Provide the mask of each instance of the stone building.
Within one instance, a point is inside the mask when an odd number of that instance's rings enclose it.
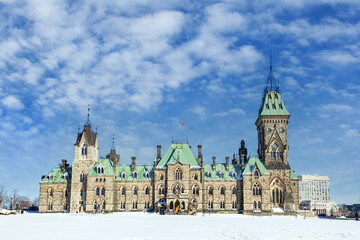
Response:
[[[212,156],[212,164],[205,164],[202,152],[202,146],[198,144],[196,157],[188,143],[171,143],[170,147],[162,154],[161,146],[157,145],[157,155],[155,161],[146,165],[137,165],[135,156],[131,158],[131,165],[120,165],[120,157],[113,147],[105,159],[98,159],[99,150],[97,133],[93,132],[89,119],[85,125],[83,131],[77,135],[75,146],[75,156],[71,168],[64,159],[60,168],[56,168],[47,175],[42,176],[40,187],[39,212],[109,212],[157,210],[160,203],[171,213],[177,211],[181,214],[187,214],[191,211],[220,212],[228,212],[250,214],[272,214],[272,212],[295,212],[299,207],[299,198],[298,179],[290,167],[288,156],[288,141],[287,137],[289,114],[281,97],[270,66],[269,79],[263,97],[258,117],[255,123],[258,134],[258,157],[248,157],[244,140],[241,141],[239,152],[234,154],[230,163],[230,157],[225,157],[225,162],[221,163]]]

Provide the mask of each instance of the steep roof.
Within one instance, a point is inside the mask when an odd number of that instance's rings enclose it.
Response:
[[[82,136],[84,136],[86,141],[88,145],[95,145],[97,136],[97,133],[94,133],[89,125],[85,125],[83,130],[82,132],[78,134],[76,142],[77,143],[73,144],[78,146],[81,140]]]
[[[57,182],[69,182],[71,181],[71,177],[72,167],[66,167],[64,171],[65,172],[61,172],[61,168],[60,167],[56,167],[58,168],[55,168],[47,175],[42,176],[41,182],[52,182],[50,183]],[[65,180],[65,175],[68,174],[68,178],[66,179]],[[51,180],[50,181],[50,176],[53,176],[53,179]]]
[[[241,175],[241,166],[239,165],[229,165],[229,169],[227,171],[226,169],[226,165],[224,164],[216,164],[215,166],[215,170],[213,170],[213,165],[206,165],[202,166],[204,167],[203,179],[206,180],[238,180],[238,179]],[[220,176],[221,171],[223,174],[224,172],[224,176],[222,179]],[[235,174],[235,176],[232,175],[233,171]]]
[[[89,176],[94,175],[113,175],[115,174],[113,168],[113,162],[111,160],[104,158],[106,159],[99,159],[99,160],[93,167],[88,174]],[[100,167],[104,167],[104,173],[97,173],[97,169],[98,165]]]
[[[191,166],[196,166],[200,167],[200,166],[195,156],[187,143],[172,143],[171,145],[157,165],[157,167],[164,167],[169,164],[173,164],[177,162],[179,162],[182,164],[188,164]]]
[[[117,168],[116,173],[117,171],[116,178],[114,178],[118,181],[135,180],[153,180],[153,166],[151,165],[141,165],[135,166],[135,168],[133,172],[131,170],[131,166],[127,166],[121,165],[123,166],[117,166]],[[134,178],[134,172],[138,173],[137,174],[137,178]],[[125,178],[122,178],[122,174],[124,173],[125,174]],[[149,177],[147,177],[146,173],[149,173]]]
[[[256,165],[259,170],[261,174],[269,174],[268,170],[265,167],[261,161],[256,157],[251,157],[247,162],[244,169],[243,174],[251,174],[253,171]]]
[[[296,176],[295,171],[291,170],[291,179],[300,179]]]
[[[290,115],[285,106],[284,102],[283,102],[279,92],[273,91],[269,91],[264,95],[263,99],[262,104],[259,110],[259,116],[270,115]]]

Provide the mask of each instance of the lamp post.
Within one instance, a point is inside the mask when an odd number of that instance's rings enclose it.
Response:
[[[13,206],[13,197],[11,197],[10,206],[10,210],[12,210]]]

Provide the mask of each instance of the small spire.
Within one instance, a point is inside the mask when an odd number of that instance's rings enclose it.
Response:
[[[279,92],[279,85],[274,76],[272,68],[272,51],[270,51],[270,69],[267,84],[265,88],[265,93],[273,91],[278,92]]]
[[[88,110],[87,119],[85,123],[85,126],[91,126],[90,115],[90,105],[88,105]]]
[[[115,136],[113,133],[112,144],[111,150],[116,150],[115,145]]]

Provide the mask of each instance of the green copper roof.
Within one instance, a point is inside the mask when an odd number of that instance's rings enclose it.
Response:
[[[204,171],[203,179],[206,180],[241,180],[241,166],[239,165],[229,165],[229,169],[227,171],[226,169],[226,165],[224,164],[216,164],[215,166],[215,170],[213,170],[213,165],[203,165]],[[222,178],[222,174],[223,172],[223,176]]]
[[[167,165],[168,164],[173,164],[177,162],[179,162],[183,164],[190,164],[190,166],[200,166],[196,158],[187,143],[172,143],[171,145],[157,165],[157,167],[163,167]]]
[[[291,170],[291,179],[298,179],[298,178],[293,170]]]
[[[131,170],[131,166],[117,166],[117,170],[116,179],[117,181],[134,180],[152,180],[153,178],[153,166],[151,165],[137,165],[139,166],[135,166],[135,168],[133,172]],[[135,179],[134,174],[136,171],[137,176]]]
[[[250,174],[252,173],[255,166],[256,165],[259,170],[261,174],[269,174],[269,173],[261,161],[256,157],[251,157],[246,164],[244,169],[243,174]]]
[[[287,110],[284,103],[281,98],[280,93],[272,91],[270,92],[268,92],[264,95],[262,104],[259,111],[259,115],[290,115],[290,114]]]
[[[115,174],[113,168],[113,164],[111,160],[107,159],[99,159],[99,160],[94,166],[88,174],[89,176],[94,175],[113,175]],[[97,173],[97,168],[99,167],[103,167],[104,169],[104,173]]]
[[[57,167],[59,168],[55,168],[47,175],[43,176],[41,182],[70,182],[71,180],[71,174],[72,168],[70,167],[65,168],[65,170],[62,174],[61,169],[61,168]]]

